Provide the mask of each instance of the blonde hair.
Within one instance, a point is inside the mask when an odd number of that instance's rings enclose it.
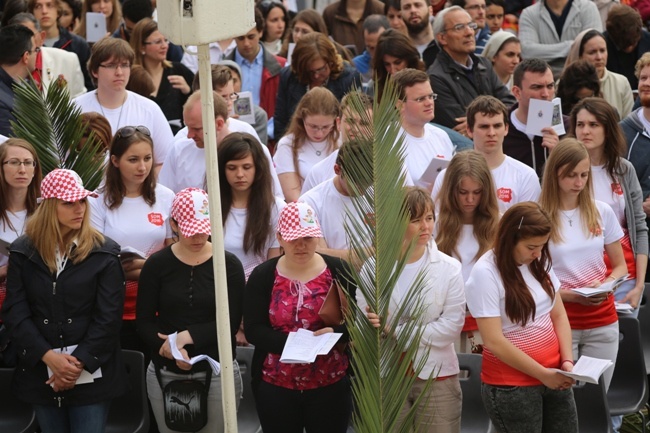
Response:
[[[553,242],[562,243],[563,239],[561,232],[563,222],[560,216],[561,211],[560,206],[561,201],[559,179],[563,178],[581,162],[586,159],[589,161],[589,155],[587,150],[581,142],[574,138],[565,138],[560,141],[550,154],[545,166],[542,184],[542,190],[539,202],[542,207],[550,216],[552,229],[550,238]],[[583,231],[587,236],[594,236],[601,232],[600,215],[596,207],[592,194],[592,176],[591,165],[589,165],[588,179],[585,186],[578,196],[578,206],[581,216],[580,220]]]
[[[458,197],[461,182],[466,176],[481,185],[481,198],[474,212],[472,223],[474,236],[479,245],[475,260],[492,248],[497,230],[499,219],[499,211],[493,179],[485,158],[475,150],[469,150],[458,153],[454,156],[446,170],[442,185],[436,200],[439,204],[439,214],[436,240],[439,250],[449,255],[460,257],[457,248],[463,225],[462,217],[463,213]]]
[[[292,153],[295,172],[300,178],[298,162],[298,150],[309,140],[304,123],[304,119],[308,116],[313,115],[331,116],[335,118],[340,117],[340,104],[331,91],[323,87],[316,87],[307,92],[301,99],[292,117],[291,122],[285,135],[293,134]],[[336,149],[340,133],[335,120],[334,125],[330,131],[326,138],[328,145],[326,151],[328,155]]]
[[[87,258],[93,249],[104,242],[104,236],[90,225],[90,206],[86,199],[86,208],[80,229],[72,231],[64,238],[61,232],[60,225],[57,215],[57,208],[61,200],[52,198],[43,200],[32,217],[27,220],[25,232],[51,273],[57,272],[56,255],[56,249],[62,247],[68,252],[74,239],[77,247],[70,251],[68,256],[73,264],[78,264]]]

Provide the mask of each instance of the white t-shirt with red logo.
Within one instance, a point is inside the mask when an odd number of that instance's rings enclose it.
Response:
[[[480,258],[474,266],[465,286],[467,305],[472,316],[476,318],[501,318],[503,336],[515,346],[543,366],[549,368],[560,368],[560,359],[559,342],[550,316],[555,300],[550,298],[541,285],[529,271],[528,265],[523,265],[518,268],[534,300],[536,308],[535,317],[528,320],[526,326],[510,321],[506,313],[505,304],[505,286],[496,265],[494,251],[490,250]],[[483,362],[480,380],[491,385],[529,386],[542,384],[540,381],[506,364],[495,356],[486,346],[483,353]],[[552,269],[549,275],[556,294],[560,287],[560,282]]]
[[[541,193],[541,189],[538,178],[535,172],[532,168],[513,158],[506,156],[504,161],[499,166],[491,171],[496,190],[497,201],[499,206],[499,211],[503,213],[515,204],[526,201],[532,201],[537,202]],[[446,170],[445,168],[437,177],[432,191],[432,197],[435,199],[440,191]]]
[[[100,193],[98,198],[89,198],[91,210],[91,224],[100,232],[114,240],[123,247],[129,246],[143,252],[147,257],[164,247],[164,240],[173,237],[169,221],[174,194],[171,190],[162,185],[156,184],[156,203],[150,207],[141,196],[133,198],[124,197],[121,206],[111,210],[107,207],[104,201],[104,194]]]
[[[584,232],[581,222],[581,212],[579,208],[571,211],[566,211],[560,217],[561,231],[563,242],[557,243],[549,240],[549,251],[553,259],[553,268],[561,282],[563,290],[582,287],[587,287],[595,280],[603,281],[607,275],[607,269],[604,259],[604,246],[622,239],[623,232],[611,207],[603,202],[596,200],[595,204],[600,215],[600,232],[589,236]],[[608,325],[617,321],[613,295],[610,295],[606,301],[597,306],[588,306],[570,302],[565,302],[565,307],[572,329],[590,329]],[[568,218],[573,221],[570,225]]]

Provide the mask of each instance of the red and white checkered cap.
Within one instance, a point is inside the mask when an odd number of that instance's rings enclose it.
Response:
[[[171,216],[176,221],[182,235],[187,238],[199,234],[204,234],[211,235],[211,227],[209,215],[209,208],[208,195],[204,190],[197,188],[186,188],[177,193],[172,204]]]
[[[39,202],[45,199],[56,198],[68,202],[76,202],[89,196],[96,197],[99,195],[91,191],[87,190],[83,187],[83,181],[77,173],[68,169],[55,169],[46,175],[42,181],[40,189],[41,195]]]
[[[286,205],[280,213],[278,224],[278,231],[284,241],[292,241],[299,238],[306,237],[312,237],[319,238],[323,237],[319,223],[313,208],[306,203],[298,202],[293,202]]]

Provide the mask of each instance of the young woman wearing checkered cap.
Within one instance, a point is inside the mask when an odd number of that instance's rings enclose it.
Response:
[[[40,427],[46,432],[103,433],[111,400],[127,392],[128,384],[121,356],[119,336],[124,298],[124,274],[119,259],[120,246],[91,227],[87,197],[95,194],[84,189],[79,175],[70,170],[56,169],[44,178],[40,188],[42,202],[28,222],[24,234],[12,244],[7,279],[7,296],[3,309],[3,317],[19,354],[11,390],[17,398],[33,404]],[[96,375],[89,383],[76,383],[83,376],[88,377]]]
[[[247,283],[244,304],[244,321],[246,337],[255,348],[252,366],[252,383],[262,429],[265,433],[312,432],[345,433],[352,411],[352,395],[347,373],[349,361],[346,353],[334,348],[326,355],[318,356],[313,364],[290,364],[280,362],[280,357],[290,332],[306,328],[317,335],[332,332],[343,333],[340,342],[349,339],[345,324],[327,328],[318,313],[335,279],[344,287],[354,300],[355,287],[349,284],[349,265],[341,259],[316,253],[316,247],[322,235],[319,223],[313,209],[305,203],[288,203],[281,213],[276,236],[285,254],[259,265],[251,274]]]
[[[206,372],[211,373],[207,410],[207,423],[198,433],[223,433],[224,425],[221,397],[221,376],[212,373],[206,360],[193,365],[173,358],[167,335],[177,333],[176,345],[185,360],[204,353],[219,362],[218,342],[216,332],[216,315],[212,247],[208,239],[211,232],[207,194],[199,188],[188,188],[179,192],[174,198],[171,214],[171,227],[178,235],[179,241],[155,253],[147,259],[140,276],[136,313],[137,331],[150,352],[151,360],[147,370],[147,391],[160,433],[173,432],[165,423],[164,406],[161,384],[165,387],[170,381],[192,379],[205,384]],[[236,354],[235,335],[241,322],[245,280],[242,266],[237,256],[225,251],[225,262],[228,293],[232,354]],[[241,397],[242,385],[238,363],[233,359],[236,395]],[[159,382],[156,370],[161,374]]]

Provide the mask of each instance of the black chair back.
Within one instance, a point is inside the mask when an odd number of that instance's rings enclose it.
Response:
[[[15,398],[11,391],[10,386],[14,371],[14,368],[0,368],[0,432],[32,433],[36,431],[37,425],[35,413],[31,404],[25,403]]]
[[[481,381],[480,376],[482,364],[482,355],[474,354],[459,353],[458,356],[461,372],[460,381],[463,397],[462,405],[461,428],[461,433],[483,433],[487,432],[490,424],[489,416],[485,410],[482,400],[481,393]]]
[[[122,350],[122,355],[127,371],[130,388],[129,392],[125,395],[117,398],[112,401],[109,412],[105,433],[148,433],[150,421],[149,417],[148,400],[146,389],[144,356],[141,352],[128,350]]]

